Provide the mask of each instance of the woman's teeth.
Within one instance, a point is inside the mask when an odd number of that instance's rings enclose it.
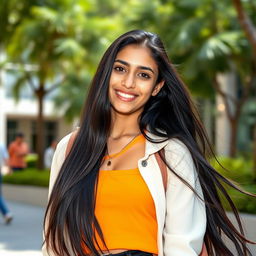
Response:
[[[124,98],[131,99],[135,98],[135,95],[128,94],[118,91],[117,90],[117,94]]]

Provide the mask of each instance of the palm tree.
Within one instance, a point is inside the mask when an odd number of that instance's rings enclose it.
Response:
[[[38,166],[39,170],[43,168],[43,140],[44,134],[43,117],[44,101],[45,97],[61,85],[66,79],[71,67],[81,68],[85,66],[83,62],[88,53],[84,47],[79,41],[80,34],[86,21],[85,20],[84,10],[81,5],[76,9],[72,4],[73,1],[66,1],[61,4],[49,7],[43,6],[32,6],[30,9],[31,16],[21,22],[14,32],[10,42],[7,48],[8,58],[14,62],[24,64],[32,64],[38,68],[32,72],[28,72],[25,68],[21,69],[21,75],[14,87],[15,91],[19,92],[25,81],[29,84],[38,103],[37,130],[37,152],[39,157]]]
[[[115,16],[107,17],[103,15],[106,10],[96,4],[98,1],[78,1],[68,0],[64,1],[58,0],[43,6],[31,6],[29,10],[30,16],[21,22],[14,31],[7,49],[8,57],[12,62],[24,64],[31,64],[36,67],[32,72],[28,72],[25,68],[21,68],[21,75],[15,84],[14,90],[18,99],[20,90],[25,83],[28,83],[38,103],[37,130],[37,152],[39,157],[38,166],[39,170],[43,168],[43,141],[44,133],[43,118],[44,100],[46,96],[61,86],[62,88],[70,86],[71,84],[75,87],[80,85],[74,83],[74,78],[81,70],[87,75],[93,72],[99,56],[108,43],[108,39],[105,35],[115,27],[116,21]],[[81,84],[81,80],[77,79],[75,83],[79,81]],[[114,35],[109,33],[110,37]]]

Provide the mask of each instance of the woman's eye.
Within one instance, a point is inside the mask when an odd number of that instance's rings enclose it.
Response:
[[[146,79],[149,79],[151,77],[146,73],[140,73],[139,76]]]
[[[119,66],[115,66],[114,69],[115,71],[120,72],[124,72],[125,70],[123,67]]]

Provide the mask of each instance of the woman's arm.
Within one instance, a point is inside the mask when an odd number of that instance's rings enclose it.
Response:
[[[205,205],[195,194],[195,193],[170,171],[168,181],[169,182],[166,194],[167,211],[164,232],[164,255],[167,256],[194,256],[199,255],[202,249],[204,236],[206,228],[206,220]],[[165,149],[166,159],[173,170],[184,179],[196,190],[199,195],[203,198],[201,187],[197,175],[194,164],[192,160],[190,152],[184,144],[178,140],[175,139],[170,142]]]

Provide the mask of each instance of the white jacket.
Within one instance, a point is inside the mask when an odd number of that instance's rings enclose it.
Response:
[[[196,256],[200,254],[202,248],[204,235],[206,228],[206,215],[204,203],[195,195],[193,191],[189,188],[178,178],[170,171],[168,171],[168,184],[166,194],[164,190],[161,171],[154,154],[164,147],[165,154],[165,158],[173,170],[184,179],[203,197],[201,187],[198,180],[196,171],[189,151],[185,145],[180,141],[176,139],[172,139],[165,142],[153,144],[146,140],[145,156],[137,162],[140,172],[150,191],[155,204],[158,227],[158,246],[159,256]],[[51,173],[49,189],[49,195],[51,192],[61,166],[65,158],[65,153],[70,134],[60,140],[55,152],[51,169]],[[44,245],[43,250],[43,256],[54,255],[47,253]],[[154,135],[149,134],[152,139],[160,139]]]

